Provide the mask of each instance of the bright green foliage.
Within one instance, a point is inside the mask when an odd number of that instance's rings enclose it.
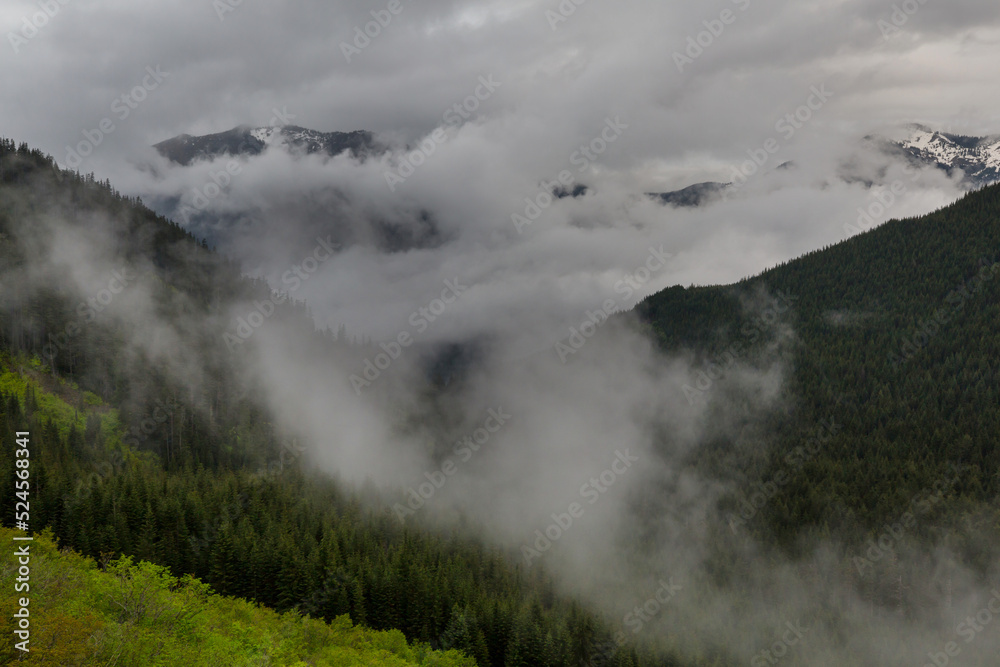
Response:
[[[16,396],[19,401],[31,404],[43,418],[54,421],[61,435],[66,437],[73,428],[82,433],[87,428],[85,411],[102,405],[104,401],[91,392],[81,392],[75,384],[63,378],[52,378],[47,367],[39,363],[37,358],[8,360],[6,353],[0,352],[0,393]],[[114,434],[118,428],[117,411],[108,408],[98,411],[90,411],[99,418],[103,431]],[[76,407],[61,399],[60,395],[72,394],[80,405]],[[43,380],[48,386],[47,390],[40,385]]]
[[[31,561],[30,598],[31,641],[27,665],[70,667],[86,665],[151,666],[195,666],[308,665],[313,667],[422,665],[440,667],[475,667],[475,661],[457,651],[437,652],[424,645],[409,645],[400,631],[374,631],[355,626],[345,615],[327,623],[292,612],[281,614],[242,599],[218,596],[205,584],[192,577],[173,577],[167,568],[125,557],[110,562],[102,569],[94,561],[67,550],[59,551],[50,533],[30,542]],[[0,664],[10,664],[22,653],[14,647],[12,616],[15,610],[13,597],[5,594],[0,600]],[[7,592],[13,588],[16,566],[9,558],[0,565],[0,584]],[[9,544],[18,531],[0,527],[0,543]]]

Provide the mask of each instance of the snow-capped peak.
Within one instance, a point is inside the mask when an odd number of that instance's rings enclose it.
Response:
[[[965,175],[966,181],[973,185],[983,185],[1000,181],[1000,136],[984,137],[971,137],[935,131],[925,126],[915,124],[906,127],[910,134],[907,138],[893,143],[912,157],[922,162],[935,165],[950,172],[959,168]]]

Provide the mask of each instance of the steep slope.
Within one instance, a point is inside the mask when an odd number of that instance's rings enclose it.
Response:
[[[591,659],[613,631],[592,614],[558,595],[542,566],[528,575],[503,552],[484,545],[474,531],[450,527],[443,535],[429,534],[400,523],[375,490],[347,487],[309,469],[257,401],[245,374],[245,355],[259,340],[252,336],[230,350],[234,312],[248,313],[275,296],[264,283],[241,278],[238,269],[172,223],[94,179],[62,171],[44,154],[2,139],[0,159],[0,438],[9,443],[15,431],[30,430],[37,455],[32,460],[31,528],[52,527],[62,544],[95,558],[106,552],[131,555],[169,567],[174,575],[194,574],[223,594],[245,597],[283,611],[297,609],[330,621],[347,613],[355,623],[381,630],[400,629],[409,640],[463,650],[481,665],[501,665],[519,655],[524,665],[575,664]],[[284,343],[316,359],[360,351],[315,331],[301,304],[279,302],[261,325],[281,332]],[[10,448],[0,449],[0,497],[13,497],[15,455]],[[610,665],[660,665],[625,647]],[[0,512],[5,526],[14,526],[14,503],[6,503]]]
[[[773,478],[783,468],[786,455],[804,442],[816,426],[831,418],[842,428],[806,465],[799,480],[782,489],[763,518],[752,523],[756,532],[790,541],[811,527],[849,532],[872,527],[903,510],[906,501],[954,465],[963,471],[954,490],[957,506],[996,502],[1000,487],[1000,414],[995,408],[1000,384],[1000,212],[1000,185],[971,193],[953,205],[922,218],[891,221],[875,229],[728,287],[671,288],[645,300],[636,310],[665,350],[688,351],[702,360],[704,373],[677,391],[683,400],[722,404],[727,397],[726,387],[741,365],[761,367],[779,358],[785,370],[786,407],[773,423],[769,448],[753,461],[740,459],[740,469],[726,469],[716,460],[714,470],[747,488]],[[788,312],[778,317],[770,301],[749,309],[746,304],[760,293],[787,295]]]
[[[30,567],[30,589],[22,592],[30,601],[28,609],[33,623],[26,654],[16,648],[15,597],[4,595],[0,600],[2,636],[0,643],[0,660],[11,665],[21,657],[31,657],[27,664],[68,667],[96,664],[146,665],[161,664],[200,666],[266,664],[329,667],[345,665],[475,667],[474,661],[456,651],[436,652],[424,645],[409,645],[399,631],[373,632],[353,625],[348,617],[342,615],[328,624],[291,612],[281,615],[244,600],[218,596],[206,585],[192,577],[175,578],[163,567],[125,557],[101,564],[59,548],[51,533],[36,536],[32,542],[10,542],[22,532],[0,527],[0,540],[28,548]],[[7,591],[14,588],[16,567],[6,559],[0,569],[0,582]]]

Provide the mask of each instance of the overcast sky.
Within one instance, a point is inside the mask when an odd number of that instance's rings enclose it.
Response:
[[[866,164],[857,154],[859,137],[913,120],[964,134],[1000,134],[1000,95],[995,67],[1000,53],[1000,5],[979,0],[911,2],[908,16],[886,1],[838,0],[793,3],[770,0],[719,0],[707,3],[571,0],[308,2],[182,0],[169,3],[53,0],[46,18],[42,2],[11,0],[0,6],[6,44],[1,49],[0,133],[43,149],[66,165],[69,153],[107,118],[115,126],[80,166],[133,195],[188,196],[208,178],[208,170],[170,168],[147,147],[172,136],[286,122],[324,131],[370,130],[411,146],[444,124],[444,113],[476,92],[481,77],[500,84],[412,177],[391,191],[384,175],[400,156],[362,165],[348,160],[293,162],[277,155],[248,166],[211,210],[257,210],[271,229],[281,227],[274,252],[261,253],[260,236],[222,248],[246,261],[248,270],[275,278],[312,247],[311,228],[278,219],[279,201],[295,192],[310,200],[333,185],[351,201],[350,215],[406,222],[429,210],[448,242],[437,248],[388,257],[357,248],[322,269],[330,280],[315,280],[297,296],[312,301],[321,316],[374,336],[393,336],[414,306],[428,301],[447,277],[474,282],[477,298],[435,333],[444,337],[484,330],[471,308],[487,312],[564,310],[567,319],[614,296],[619,307],[671,284],[730,282],[840,239],[871,193],[834,178],[845,159]],[[735,167],[773,138],[779,149],[745,188],[727,201],[699,211],[678,211],[649,202],[641,193],[676,189],[704,180],[729,181]],[[559,201],[519,234],[510,219],[564,169],[593,190],[585,199]],[[925,213],[958,197],[959,187],[930,172],[912,184],[888,216]],[[613,287],[662,244],[673,260],[628,300]],[[621,135],[580,171],[573,152],[600,136],[610,119]],[[818,108],[790,137],[775,125],[810,99]],[[386,25],[366,44],[356,34],[379,17]],[[790,159],[799,169],[772,173],[774,167]]]
[[[786,2],[747,0],[695,3],[586,0],[566,20],[553,21],[558,1],[453,2],[401,0],[401,12],[349,64],[340,46],[389,2],[269,2],[246,0],[233,7],[209,0],[183,0],[168,3],[55,0],[58,13],[16,49],[11,39],[44,2],[9,0],[0,9],[7,44],[3,50],[2,131],[59,154],[64,145],[108,114],[113,99],[141,82],[146,65],[159,65],[172,76],[119,130],[108,150],[123,151],[130,141],[154,142],[182,132],[194,134],[225,130],[239,123],[266,124],[275,108],[288,108],[298,124],[321,130],[430,131],[453,102],[469,95],[479,75],[492,73],[505,85],[489,108],[515,137],[539,130],[548,138],[538,150],[559,154],[592,131],[612,111],[626,114],[636,126],[609,163],[624,167],[676,165],[688,154],[708,152],[725,161],[770,132],[770,120],[802,102],[810,85],[836,81],[837,103],[824,113],[824,127],[867,129],[868,125],[914,119],[967,132],[997,132],[1000,116],[995,76],[1000,5],[973,0],[923,3],[897,34],[885,39],[877,21],[891,21],[894,3],[866,1]],[[733,22],[681,73],[672,55],[728,8]]]

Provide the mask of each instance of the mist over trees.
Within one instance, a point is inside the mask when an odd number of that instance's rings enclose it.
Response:
[[[788,664],[841,664],[851,654],[862,664],[909,664],[958,640],[967,659],[996,656],[997,636],[960,624],[986,606],[995,587],[1000,459],[995,439],[1000,279],[1000,187],[985,188],[925,217],[895,221],[729,286],[666,289],[601,328],[569,365],[546,353],[519,362],[495,355],[490,345],[403,367],[353,404],[347,373],[380,348],[317,328],[303,303],[283,298],[178,226],[93,178],[60,170],[43,153],[5,139],[0,145],[0,436],[30,428],[34,438],[32,527],[49,526],[62,545],[93,557],[125,554],[166,567],[173,576],[195,575],[218,592],[331,621],[343,616],[374,630],[400,629],[409,641],[462,650],[479,665],[723,665],[783,655]],[[521,550],[532,532],[505,525],[472,497],[503,488],[505,465],[549,434],[546,417],[565,410],[563,399],[593,413],[612,407],[634,425],[642,463],[538,560],[526,565]],[[438,470],[494,398],[510,399],[515,390],[536,408],[515,404],[513,425],[412,518],[392,512],[412,478],[372,467],[373,481],[338,466],[282,410],[310,396],[338,417],[371,402],[377,419],[389,414],[386,450]],[[224,336],[266,300],[273,309],[235,351]],[[0,453],[0,497],[13,498],[13,452]],[[538,474],[547,475],[573,463],[539,449]],[[540,515],[563,511],[575,497],[556,495]],[[804,629],[795,643],[780,647],[787,622]],[[628,399],[598,404],[607,383]],[[548,403],[534,399],[544,392],[570,392]],[[11,503],[2,507],[4,526],[14,525]],[[358,449],[357,470],[372,465]],[[351,430],[345,421],[328,426],[332,432]],[[665,581],[674,593],[657,602]]]

